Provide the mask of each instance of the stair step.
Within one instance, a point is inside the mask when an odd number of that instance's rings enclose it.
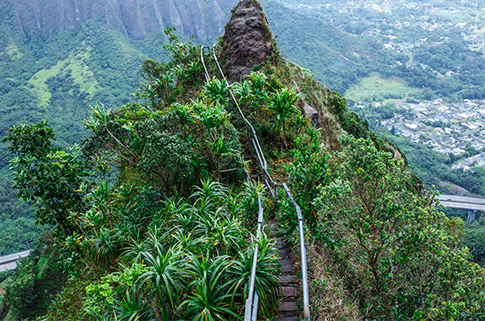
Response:
[[[294,284],[296,284],[296,279],[291,275],[280,275],[280,282],[279,282],[282,286],[286,286]]]
[[[298,310],[298,306],[297,306],[296,302],[283,302],[279,304],[279,308],[280,312],[291,312],[296,311]]]
[[[286,274],[290,273],[291,274],[293,270],[293,267],[292,260],[287,259],[285,260],[280,260],[280,262],[283,268],[282,269],[280,273],[282,274]]]
[[[284,249],[280,249],[279,252],[281,260],[282,259],[287,259],[289,256],[288,252]]]
[[[277,238],[276,241],[275,247],[279,249],[283,248],[283,242],[281,238]]]
[[[295,287],[282,287],[282,292],[284,301],[291,301],[290,299],[296,298],[297,294],[297,288]]]
[[[282,288],[282,302],[279,303],[279,315],[274,318],[275,321],[294,321],[299,320],[299,310],[295,301],[299,293],[297,285],[298,281],[293,275],[293,261],[290,259],[288,251],[284,247],[284,243],[281,237],[276,238],[275,248],[279,249],[280,258],[280,262],[282,266],[282,269],[280,273],[280,280],[279,282]],[[267,223],[270,228],[271,237],[275,238],[279,231],[279,228],[276,221],[272,220]]]
[[[279,229],[278,231],[277,227],[272,228],[274,227],[270,228],[270,237],[272,238],[276,238],[277,233],[278,235]]]

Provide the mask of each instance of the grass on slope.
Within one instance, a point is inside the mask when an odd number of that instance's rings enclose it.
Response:
[[[23,56],[23,55],[19,50],[18,46],[15,43],[12,38],[10,38],[7,46],[6,49],[5,53],[9,55],[12,60],[18,60],[22,58]]]
[[[394,95],[402,97],[406,97],[408,95],[413,95],[419,91],[419,90],[408,86],[401,78],[396,77],[388,79],[383,78],[377,73],[372,73],[369,77],[363,78],[358,84],[354,85],[346,91],[345,98],[353,100],[357,102],[368,101],[372,101],[374,97],[380,96],[385,97],[390,95]]]
[[[70,71],[71,75],[74,79],[74,83],[80,85],[80,91],[86,93],[90,96],[101,90],[101,88],[95,78],[93,73],[85,63],[90,58],[91,46],[85,46],[85,42],[83,41],[81,49],[76,53],[71,53],[68,58],[57,62],[57,64],[50,68],[45,68],[34,74],[28,82],[31,93],[38,98],[40,107],[48,107],[52,95],[46,82],[49,78],[57,76],[62,76]]]

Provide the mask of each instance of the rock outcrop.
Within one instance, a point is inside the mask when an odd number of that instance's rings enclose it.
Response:
[[[67,30],[73,28],[78,28],[80,24],[92,18],[101,20],[110,28],[114,29],[135,40],[142,40],[155,33],[163,30],[169,26],[174,26],[185,35],[195,35],[198,40],[204,41],[211,37],[219,36],[222,32],[223,25],[228,21],[229,16],[224,13],[237,4],[237,0],[191,0],[182,2],[177,0],[41,0],[11,0],[19,31],[26,33],[30,32],[48,37],[58,30]],[[4,8],[8,6],[7,2],[0,1]]]
[[[256,65],[266,62],[272,51],[272,35],[265,15],[259,3],[248,0],[242,0],[233,10],[233,14],[229,22],[226,26],[223,41],[223,50],[227,60],[228,77],[230,81],[236,81],[240,79],[251,72]]]

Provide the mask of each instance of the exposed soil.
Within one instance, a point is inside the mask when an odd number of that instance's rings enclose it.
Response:
[[[245,75],[250,74],[254,67],[262,63],[266,62],[272,51],[272,37],[266,17],[259,3],[251,0],[242,0],[233,10],[233,14],[230,21],[225,28],[225,33],[223,39],[223,51],[226,58],[226,67],[228,71],[228,77],[231,82],[238,81]]]
[[[464,188],[454,184],[450,183],[451,182],[440,181],[439,186],[448,190],[449,193],[454,195],[465,196],[470,194],[470,192]]]

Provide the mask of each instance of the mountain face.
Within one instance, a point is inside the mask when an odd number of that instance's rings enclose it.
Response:
[[[106,26],[120,32],[126,36],[140,41],[158,32],[162,32],[168,26],[174,26],[183,34],[196,36],[199,40],[204,41],[209,37],[219,36],[223,32],[224,24],[229,18],[226,13],[236,4],[237,0],[105,0],[2,0],[0,4],[0,8],[10,4],[14,5],[16,23],[19,31],[23,33],[31,32],[39,35],[50,36],[59,30],[67,30],[78,27],[84,22],[91,18],[96,19],[103,19]]]

